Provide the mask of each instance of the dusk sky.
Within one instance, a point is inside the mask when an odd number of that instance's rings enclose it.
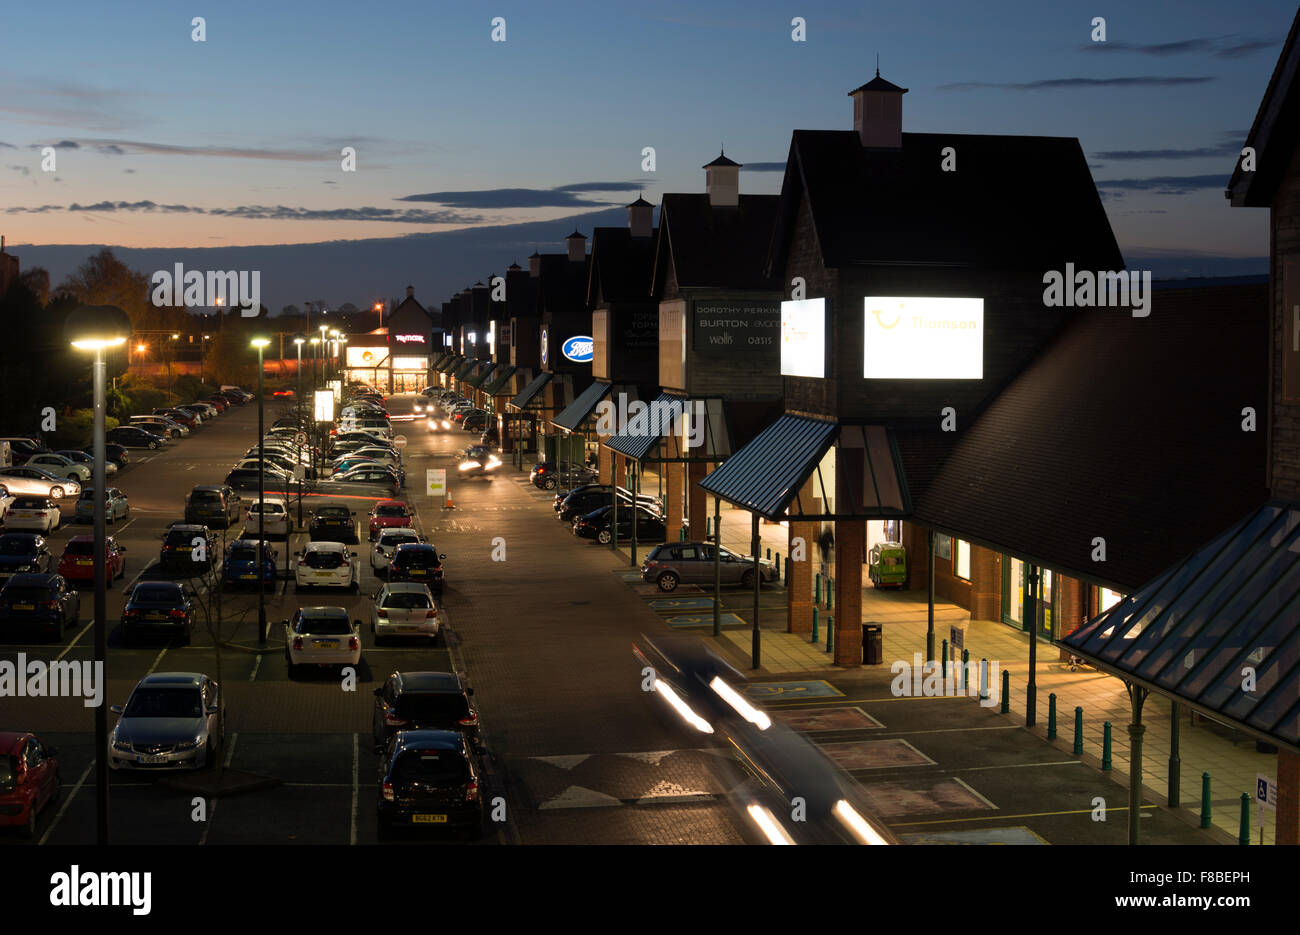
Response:
[[[229,0],[214,4],[72,2],[9,6],[0,43],[0,225],[14,249],[24,244],[97,243],[135,247],[192,247],[295,243],[379,237],[560,217],[674,191],[703,191],[702,165],[724,148],[742,164],[742,192],[778,192],[792,128],[851,129],[850,90],[872,77],[878,52],[882,76],[911,90],[904,99],[904,131],[1075,136],[1082,142],[1125,256],[1154,253],[1266,256],[1267,212],[1229,209],[1222,193],[1296,11],[1281,2],[1082,3],[1002,2],[861,3],[785,2],[607,4],[601,2],[457,4],[415,2],[286,4]],[[42,172],[41,146],[57,146],[57,172]],[[1089,41],[1094,16],[1106,17],[1107,43]],[[357,148],[356,172],[339,168],[343,146]],[[807,42],[791,41],[791,18],[807,20]],[[641,150],[656,148],[657,172],[641,172]],[[491,42],[493,16],[506,18],[506,42]],[[192,41],[192,17],[206,17],[206,42]]]

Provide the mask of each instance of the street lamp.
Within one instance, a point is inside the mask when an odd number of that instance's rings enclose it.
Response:
[[[200,384],[204,384],[204,370],[205,342],[209,340],[210,336],[206,334],[202,334],[199,351],[200,371]]]
[[[172,358],[175,353],[175,344],[168,345],[167,355],[168,375],[168,404],[171,404],[173,395],[172,366]],[[179,335],[174,332],[171,336],[171,341],[174,342],[178,339]]]
[[[296,346],[297,352],[297,417],[299,430],[303,425],[302,412],[302,346],[305,342],[305,338],[300,335],[294,337],[293,342]]]
[[[383,322],[383,306],[382,302],[376,302],[373,308],[378,314],[378,324],[380,328],[382,328]]]
[[[122,345],[128,340],[131,329],[129,317],[121,309],[111,306],[81,306],[69,315],[66,324],[67,337],[75,349],[94,352],[93,379],[93,454],[92,481],[94,501],[93,527],[95,544],[93,564],[94,594],[94,657],[98,684],[105,685],[104,669],[107,655],[105,469],[105,349]],[[109,779],[107,709],[102,701],[95,709],[97,843],[107,845],[109,840],[108,817],[108,785]]]
[[[258,646],[265,646],[267,639],[267,623],[265,603],[265,582],[264,578],[265,556],[264,525],[265,478],[264,405],[263,380],[263,350],[270,342],[269,337],[255,337],[251,343],[258,351],[258,435],[259,443],[258,494],[258,562],[257,569],[258,591]]]
[[[313,350],[313,389],[318,388],[320,381],[319,371],[320,349],[320,338],[313,336],[310,340]]]

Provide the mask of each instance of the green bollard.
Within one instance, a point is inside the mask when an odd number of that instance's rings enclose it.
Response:
[[[683,542],[687,541],[687,530],[684,526],[679,529],[679,540]]]
[[[818,608],[814,607],[812,611],[812,626],[811,641],[814,645],[820,641],[819,628],[819,615]]]
[[[827,580],[826,595],[826,607],[828,611],[833,610],[833,577],[828,576]]]
[[[1003,670],[1002,675],[1002,693],[1000,713],[1009,714],[1009,693],[1010,689],[1009,678],[1009,670]]]
[[[777,580],[780,580],[781,576],[781,558],[779,552],[775,555],[775,571]]]
[[[1083,753],[1083,739],[1082,735],[1083,727],[1083,708],[1076,705],[1075,712],[1073,754],[1080,757]]]
[[[969,673],[969,650],[963,648],[961,659],[961,684],[960,688],[964,692],[968,691]]]
[[[770,561],[772,558],[772,552],[771,548],[767,548],[766,553],[766,559]]]
[[[1104,722],[1103,751],[1101,770],[1105,771],[1112,771],[1112,726],[1110,721]]]
[[[1247,847],[1250,843],[1250,796],[1246,793],[1242,793],[1241,798],[1241,812],[1239,834],[1239,844]]]
[[[1052,740],[1057,739],[1056,708],[1056,696],[1054,692],[1049,695],[1049,707],[1048,722],[1047,739]]]
[[[828,653],[833,653],[834,633],[834,622],[832,616],[827,616],[826,651]]]
[[[942,669],[941,676],[942,682],[946,685],[948,674],[948,664],[949,656],[948,643],[947,639],[942,639]]]
[[[821,603],[821,577],[820,573],[816,573],[814,580],[814,603],[820,605]]]
[[[1201,829],[1211,828],[1212,823],[1211,796],[1211,778],[1210,774],[1207,770],[1202,777],[1202,800],[1200,822]]]

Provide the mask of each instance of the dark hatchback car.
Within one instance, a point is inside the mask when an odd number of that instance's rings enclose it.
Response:
[[[159,565],[164,572],[191,577],[207,572],[212,566],[216,555],[217,539],[208,527],[195,524],[180,523],[172,525],[164,535],[159,557]]]
[[[573,526],[573,533],[580,538],[592,538],[604,545],[610,544],[612,537],[613,507],[606,505],[580,518]],[[636,535],[639,542],[663,541],[666,537],[666,525],[663,517],[659,514],[640,506],[637,510]],[[632,525],[629,517],[630,509],[623,509],[620,503],[617,536],[619,540],[630,540],[632,536]]]
[[[530,473],[530,480],[535,486],[552,491],[561,485],[571,488],[593,483],[598,479],[598,472],[582,463],[560,460],[537,462]]]
[[[0,581],[16,574],[25,573],[35,573],[44,574],[50,571],[52,559],[45,537],[37,533],[13,532],[0,535]]]
[[[575,489],[555,504],[557,518],[564,522],[569,522],[586,515],[599,508],[612,505],[614,496],[614,488],[609,485],[587,485]],[[656,498],[646,495],[638,495],[638,501],[643,508],[658,512],[658,502]],[[619,488],[619,499],[620,511],[632,503],[632,494],[624,488]]]
[[[138,582],[124,608],[120,623],[120,637],[122,645],[129,645],[144,635],[164,636],[189,644],[195,621],[195,602],[193,593],[187,585],[181,582],[153,581]]]
[[[335,505],[324,505],[317,508],[312,514],[309,525],[309,541],[317,541],[338,542],[355,544],[359,543],[358,524],[355,518],[355,512],[345,506]]]
[[[438,553],[434,545],[427,543],[404,543],[397,546],[388,568],[388,578],[389,582],[408,581],[426,584],[437,599],[441,599],[444,589],[444,571],[442,563],[446,558],[445,554]]]
[[[283,493],[289,491],[295,482],[292,475],[267,464],[262,472],[255,468],[237,468],[230,471],[224,479],[225,485],[236,491],[257,492],[260,482],[267,493]],[[263,478],[259,481],[260,474],[264,474]]]
[[[13,576],[0,591],[0,620],[4,620],[7,628],[26,627],[38,629],[52,641],[59,641],[66,626],[76,624],[79,614],[79,595],[60,575],[23,573]]]
[[[0,731],[0,826],[18,827],[20,836],[30,839],[36,836],[38,813],[48,805],[57,804],[61,789],[61,779],[57,749],[47,746],[35,735],[26,731]]]
[[[125,467],[130,461],[127,450],[122,444],[112,444],[110,443],[105,445],[105,455],[106,461],[116,464],[119,470]],[[93,458],[94,454],[93,449],[89,447],[81,450],[85,454]]]
[[[194,487],[186,498],[185,519],[186,523],[205,525],[210,528],[229,528],[238,522],[240,517],[240,497],[231,487],[223,485],[200,485]]]
[[[129,448],[140,448],[157,449],[165,444],[165,438],[146,430],[128,425],[119,427],[109,430],[106,434],[106,441]]]
[[[397,732],[386,746],[379,768],[378,820],[381,833],[396,826],[457,830],[472,839],[480,837],[483,818],[479,768],[463,734],[458,731],[436,730],[412,730]]]
[[[393,672],[382,686],[374,690],[375,703],[372,721],[372,736],[377,752],[381,752],[396,732],[406,730],[429,729],[459,731],[468,738],[471,748],[479,750],[481,745],[478,712],[471,700],[473,689],[464,685],[459,675],[453,672]]]

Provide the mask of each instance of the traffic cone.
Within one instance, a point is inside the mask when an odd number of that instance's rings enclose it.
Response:
[[[444,509],[450,510],[455,508],[450,492],[448,492],[444,505]]]

